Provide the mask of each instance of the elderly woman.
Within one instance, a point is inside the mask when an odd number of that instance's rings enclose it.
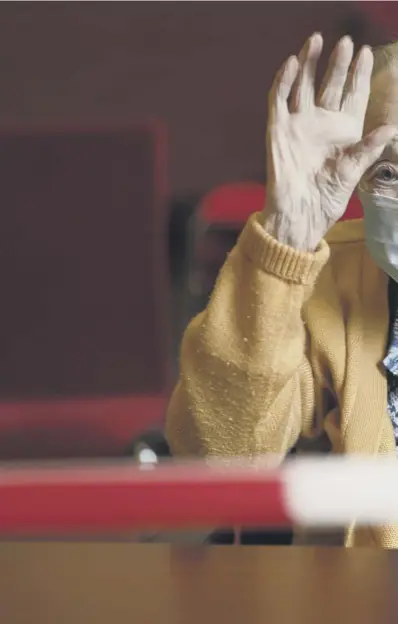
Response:
[[[353,42],[346,36],[335,47],[319,94],[314,89],[315,73],[323,42],[320,34],[313,34],[299,54],[288,59],[277,74],[270,93],[267,138],[267,201],[264,210],[250,219],[222,269],[207,308],[187,327],[181,349],[181,375],[168,409],[167,435],[173,454],[196,456],[250,456],[267,453],[286,454],[294,447],[310,444],[339,453],[394,454],[398,435],[398,127],[398,57],[398,45],[376,51],[374,72],[372,50],[364,46],[353,61]],[[346,546],[369,545],[398,548],[398,527],[359,528],[354,525],[346,529],[342,541]],[[364,220],[339,222],[356,187],[364,209]]]

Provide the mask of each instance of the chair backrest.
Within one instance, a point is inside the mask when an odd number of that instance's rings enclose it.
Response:
[[[265,200],[265,189],[264,185],[247,182],[220,185],[205,195],[199,206],[199,216],[206,224],[235,227],[243,227],[250,215],[255,212],[262,210]]]
[[[340,220],[343,221],[349,220],[360,219],[363,217],[363,211],[361,203],[359,199],[355,193],[351,197],[346,210],[343,216]]]
[[[168,285],[165,141],[163,127],[157,123],[75,127],[69,125],[34,128],[0,128],[0,204],[1,208],[0,251],[0,398],[97,396],[138,393],[147,394],[163,391],[169,379],[169,292]]]
[[[243,182],[222,185],[214,189],[205,195],[200,204],[199,209],[199,217],[206,224],[230,228],[243,227],[250,215],[255,212],[262,210],[265,204],[266,194],[265,186],[257,183]],[[353,195],[349,203],[346,211],[341,220],[355,219],[362,217],[362,207],[357,197]]]

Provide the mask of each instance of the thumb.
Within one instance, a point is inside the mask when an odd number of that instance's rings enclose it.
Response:
[[[339,175],[342,183],[354,188],[368,168],[374,164],[382,154],[386,146],[398,133],[398,127],[389,125],[384,125],[377,128],[367,135],[360,141],[348,148],[341,159],[339,169]]]

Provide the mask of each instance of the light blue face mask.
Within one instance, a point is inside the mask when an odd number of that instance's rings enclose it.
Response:
[[[376,264],[395,281],[398,282],[398,199],[391,198],[386,196],[376,195],[359,190],[358,195],[363,207],[366,244],[371,255]]]

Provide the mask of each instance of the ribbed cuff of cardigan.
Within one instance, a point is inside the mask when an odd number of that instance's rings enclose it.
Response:
[[[330,254],[329,246],[325,241],[321,241],[315,252],[304,252],[280,243],[274,238],[266,233],[260,221],[261,213],[256,213],[251,216],[240,236],[238,243],[240,251],[261,269],[284,280],[296,283],[307,284],[312,284],[327,261]]]

